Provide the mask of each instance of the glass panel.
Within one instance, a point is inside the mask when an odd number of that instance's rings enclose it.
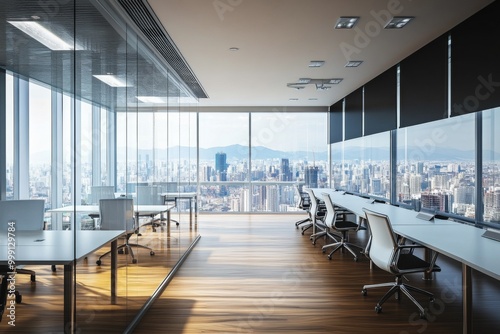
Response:
[[[417,209],[422,208],[429,210],[456,214],[468,218],[475,219],[475,127],[474,114],[470,114],[397,130],[398,145],[397,150],[397,170],[396,181],[397,201]]]
[[[249,114],[245,113],[199,113],[199,120],[199,161],[200,197],[199,202],[200,211],[229,211],[233,202],[245,200],[242,197],[245,182],[248,182],[249,154],[248,140],[249,136]]]
[[[251,178],[253,186],[251,211],[260,212],[283,212],[295,210],[294,193],[293,185],[297,183],[311,187],[328,187],[328,156],[325,143],[327,142],[326,113],[291,113],[277,111],[273,112],[252,113],[251,119],[252,139],[251,145],[252,149]]]
[[[390,132],[386,132],[337,143],[332,145],[333,178],[335,183],[335,188],[341,189],[350,192],[385,199],[390,199]]]
[[[497,133],[500,128],[500,108],[483,111],[483,135],[482,139],[483,143],[483,149],[482,153],[483,159],[483,170],[482,185],[484,193],[483,203],[484,203],[483,221],[496,225],[500,224],[500,134]]]

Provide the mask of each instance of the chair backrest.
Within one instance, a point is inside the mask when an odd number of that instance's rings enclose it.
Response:
[[[43,230],[44,224],[45,200],[41,199],[27,199],[25,200],[6,200],[0,201],[0,231],[7,231],[8,222],[12,221],[16,222],[15,228],[20,231],[23,230]]]
[[[309,212],[310,212],[312,218],[315,218],[317,213],[318,207],[318,201],[311,188],[304,188],[303,190],[309,195],[310,201],[310,208]]]
[[[336,219],[335,208],[331,199],[330,195],[327,193],[322,193],[323,200],[324,200],[327,212],[326,213],[325,219],[324,221],[327,226],[333,227]]]
[[[397,244],[396,237],[392,229],[389,219],[386,215],[363,208],[367,219],[368,225],[371,235],[371,242],[369,250],[369,256],[375,265],[391,273],[391,264],[397,249]]]
[[[309,195],[300,188],[302,187],[296,184],[294,186],[295,191],[295,195],[297,199],[296,203],[296,207],[304,210],[308,210],[310,207],[310,202]]]
[[[116,198],[112,199],[101,199],[99,203],[100,219],[100,230],[125,230],[130,232],[135,230],[134,211],[133,199],[127,198]]]
[[[92,186],[91,189],[91,199],[90,204],[94,204],[98,206],[100,199],[110,199],[115,198],[115,192],[114,194],[115,187],[113,186]]]
[[[136,198],[137,204],[142,205],[156,205],[161,204],[161,195],[160,197],[161,190],[159,186],[142,186],[142,185],[136,187]]]

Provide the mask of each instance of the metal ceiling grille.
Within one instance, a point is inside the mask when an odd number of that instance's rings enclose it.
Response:
[[[172,68],[196,96],[198,98],[206,98],[208,97],[193,73],[162,26],[150,7],[145,0],[118,0],[118,2],[123,8],[137,26]]]

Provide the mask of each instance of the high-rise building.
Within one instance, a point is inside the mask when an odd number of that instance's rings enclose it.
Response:
[[[289,163],[289,159],[285,158],[282,158],[281,160],[280,175],[279,177],[280,181],[292,181],[292,173],[290,170]]]
[[[318,186],[318,180],[319,168],[315,166],[310,166],[305,168],[305,186],[311,188],[317,188]]]

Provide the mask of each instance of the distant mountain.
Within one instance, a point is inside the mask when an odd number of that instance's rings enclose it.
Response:
[[[326,151],[322,152],[309,152],[305,151],[289,152],[274,150],[262,146],[253,147],[252,154],[252,159],[260,159],[287,158],[291,160],[306,160],[310,161],[317,160],[327,160],[328,155]],[[248,159],[248,147],[241,145],[230,145],[230,146],[207,148],[207,149],[200,148],[200,160],[214,160],[216,153],[221,152],[226,153],[228,161],[235,160],[241,160]],[[156,152],[155,159],[166,160],[168,154],[169,159],[175,159],[179,156],[183,158],[192,157],[196,157],[196,149],[193,147],[178,146],[167,149],[167,151],[163,151]],[[139,154],[142,160],[148,154],[151,160],[152,150],[139,150]]]

